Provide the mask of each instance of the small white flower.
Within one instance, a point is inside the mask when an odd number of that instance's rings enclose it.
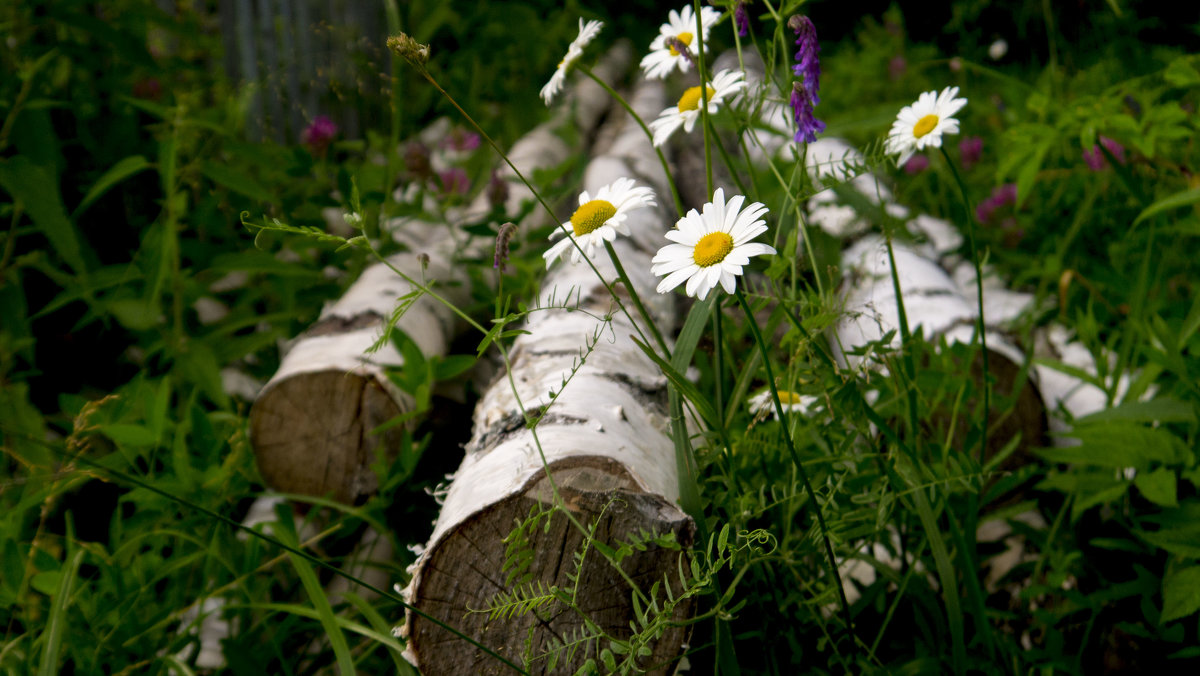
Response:
[[[897,164],[902,165],[917,151],[930,147],[942,147],[942,134],[957,134],[959,130],[958,122],[953,116],[967,103],[967,99],[957,98],[958,87],[947,87],[939,93],[931,91],[922,93],[915,103],[902,109],[893,125],[886,142],[886,152],[897,155]]]
[[[818,398],[810,395],[804,395],[785,390],[778,390],[781,406],[785,414],[794,412],[799,413],[807,413],[810,408],[818,402]],[[751,397],[748,401],[749,408],[755,416],[764,415],[769,412],[778,420],[778,415],[774,408],[774,403],[769,388]]]
[[[573,264],[581,261],[581,248],[590,259],[605,241],[614,241],[618,233],[629,237],[630,231],[625,221],[630,211],[656,205],[654,193],[650,187],[637,187],[632,179],[621,178],[608,185],[602,186],[593,197],[585,190],[579,196],[579,208],[574,212],[569,220],[550,234],[552,240],[563,236],[565,228],[570,230],[569,236],[554,244],[543,254],[547,268],[569,250]],[[571,241],[578,242],[578,249]]]
[[[762,203],[754,202],[741,210],[745,197],[737,194],[726,203],[721,188],[714,192],[713,201],[704,205],[702,215],[693,209],[676,223],[676,229],[667,232],[665,236],[674,243],[662,247],[652,260],[652,273],[658,276],[667,275],[656,288],[659,293],[668,292],[686,280],[685,292],[702,300],[719,282],[727,293],[734,293],[736,286],[736,276],[742,275],[742,267],[749,264],[749,257],[777,253],[770,245],[750,241],[768,229],[760,217],[768,211]]]
[[[1007,42],[1002,38],[993,42],[988,49],[988,55],[992,60],[997,61],[1003,58],[1007,54],[1008,48]]]
[[[580,29],[578,37],[570,43],[567,52],[549,81],[541,90],[540,95],[548,107],[563,85],[567,72],[582,55],[584,48],[601,30],[603,23],[597,20],[590,20],[586,22],[580,17],[579,22]]]
[[[692,131],[700,114],[701,94],[700,86],[694,86],[685,91],[677,105],[663,110],[658,117],[649,124],[653,134],[653,146],[661,146],[681,125],[688,134]],[[708,107],[707,112],[711,115],[716,113],[721,103],[725,98],[741,91],[746,85],[741,71],[722,70],[715,75],[711,85],[707,86]]]
[[[666,41],[674,37],[690,48],[695,40],[696,21],[692,6],[688,4],[678,11],[671,10],[667,22],[660,27],[660,35],[655,38],[650,45],[650,52],[642,60],[640,66],[645,72],[647,78],[665,79],[677,65],[681,72],[687,73],[691,65],[686,57]],[[720,18],[720,12],[708,6],[701,7],[702,40],[707,43],[710,29]]]

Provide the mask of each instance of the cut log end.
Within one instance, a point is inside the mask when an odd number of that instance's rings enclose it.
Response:
[[[581,617],[556,600],[532,612],[490,619],[488,612],[468,612],[488,608],[497,593],[513,591],[506,581],[504,539],[536,509],[550,506],[553,489],[540,471],[525,487],[462,522],[427,553],[411,599],[418,609],[462,631],[520,666],[525,656],[513,653],[513,647],[528,646],[531,656],[543,655],[552,639],[567,643],[585,630]],[[553,464],[551,471],[566,506],[584,527],[596,522],[595,539],[615,549],[644,532],[672,533],[684,550],[694,542],[694,525],[690,518],[660,496],[642,492],[621,465],[609,458],[575,457]],[[576,602],[585,616],[612,636],[629,638],[631,618],[635,617],[629,584],[594,547],[586,549]],[[568,590],[574,588],[575,556],[583,547],[583,535],[560,512],[526,530],[527,550],[533,555],[523,577],[531,583]],[[509,670],[499,661],[419,616],[409,615],[409,644],[425,674],[503,674]],[[683,551],[668,551],[649,542],[643,551],[636,549],[620,563],[622,569],[647,595],[654,584],[670,580],[673,595],[680,591],[678,568]],[[689,632],[686,626],[672,626],[650,647],[652,652],[639,663],[651,673],[671,673]],[[530,674],[573,674],[585,660],[598,657],[594,641],[586,652],[582,648],[568,656],[566,652],[552,671],[544,657],[529,664]],[[693,614],[691,598],[676,606],[672,620],[682,623]],[[661,589],[656,596],[660,604],[666,599]]]
[[[353,505],[376,490],[377,478],[370,468],[376,457],[376,449],[382,447],[392,453],[400,446],[402,429],[398,426],[379,434],[371,434],[372,430],[402,414],[409,407],[396,402],[376,378],[338,370],[327,370],[298,375],[278,382],[266,389],[255,403],[249,418],[258,468],[265,482],[280,492],[329,497]]]

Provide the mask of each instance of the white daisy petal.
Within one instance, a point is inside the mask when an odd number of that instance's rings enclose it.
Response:
[[[650,43],[650,51],[642,60],[640,65],[648,79],[665,79],[677,66],[684,74],[692,67],[686,56],[667,43],[671,37],[687,46],[694,56],[696,49],[695,35],[697,23],[692,5],[688,4],[678,11],[670,10],[668,17],[668,21],[660,27],[660,34]],[[721,13],[712,7],[705,6],[701,8],[700,17],[702,28],[701,38],[707,42],[711,27],[720,19]]]
[[[718,284],[728,293],[736,292],[736,279],[753,256],[776,253],[770,245],[748,241],[765,231],[766,227],[760,217],[767,213],[766,206],[756,202],[744,206],[746,197],[734,194],[727,202],[722,189],[716,189],[711,201],[705,204],[700,213],[693,209],[676,223],[676,229],[665,234],[672,243],[662,247],[652,260],[651,273],[657,276],[667,275],[656,288],[661,294],[670,291],[686,280],[685,294],[703,300]]]
[[[548,107],[564,84],[567,73],[578,59],[582,56],[584,48],[601,30],[603,23],[597,20],[591,20],[586,22],[580,17],[579,22],[579,35],[570,43],[566,54],[547,83],[541,90],[540,95]]]
[[[967,99],[957,98],[958,87],[948,87],[939,92],[922,92],[914,104],[902,108],[892,126],[885,144],[885,149],[888,154],[896,155],[897,163],[903,165],[918,150],[941,147],[943,134],[957,134],[959,130],[958,120],[953,117],[967,103]]]
[[[630,229],[625,222],[632,211],[656,205],[653,189],[642,186],[638,187],[631,179],[622,178],[598,189],[592,198],[586,190],[580,194],[579,207],[568,222],[563,223],[549,238],[564,237],[543,254],[548,267],[569,251],[572,263],[579,263],[582,259],[580,248],[590,259],[604,248],[602,243],[615,241],[617,235],[630,235]]]
[[[681,125],[688,134],[693,130],[700,115],[700,106],[702,95],[699,84],[686,90],[676,105],[664,109],[655,120],[651,121],[649,125],[653,133],[653,145],[661,147]],[[723,99],[740,91],[745,85],[741,71],[722,70],[713,77],[711,84],[707,85],[709,104],[707,109],[709,114],[716,113]]]

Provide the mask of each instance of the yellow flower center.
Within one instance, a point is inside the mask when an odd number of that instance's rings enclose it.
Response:
[[[929,114],[923,117],[914,125],[913,134],[915,138],[920,138],[928,134],[937,126],[939,119],[937,115]]]
[[[693,257],[696,264],[701,267],[708,267],[722,261],[734,249],[733,238],[726,232],[714,232],[703,236],[694,247]]]
[[[690,46],[693,39],[693,33],[684,31],[678,34],[676,38],[686,46]],[[668,45],[671,56],[679,56],[680,52],[672,45]]]
[[[698,110],[701,99],[701,91],[700,86],[695,86],[686,90],[678,102],[678,109],[680,113],[692,110]],[[711,101],[716,92],[712,87],[707,87],[707,98]]]
[[[778,394],[782,405],[787,406],[797,405],[802,403],[801,395],[790,391],[782,390],[778,390]]]
[[[595,230],[616,214],[617,210],[613,204],[605,200],[592,200],[582,205],[572,214],[570,220],[576,237],[587,234]]]

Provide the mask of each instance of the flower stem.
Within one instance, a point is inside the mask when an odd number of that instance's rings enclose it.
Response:
[[[577,64],[576,68],[589,77],[600,86],[622,106],[645,133],[653,148],[661,164],[679,216],[682,217],[685,211],[682,201],[668,164],[660,148],[653,145],[653,134],[642,119],[622,96],[585,66]]]
[[[646,324],[666,359],[670,360],[670,351],[656,324],[650,316],[635,288],[630,281],[610,241],[604,241],[604,246],[614,266],[620,280],[628,292],[636,310]]]
[[[857,646],[857,642],[854,638],[853,620],[849,611],[849,605],[837,566],[835,555],[820,503],[803,464],[799,457],[786,423],[787,419],[779,395],[770,361],[768,349],[751,310],[741,289],[735,289],[735,296],[747,317],[747,324],[762,355],[767,382],[775,410],[780,422],[781,433],[792,460],[806,492],[812,503],[826,552],[826,557],[831,575],[838,592],[842,611],[852,645]]]
[[[943,145],[941,151],[957,184],[966,213],[967,229],[971,258],[975,269],[978,312],[978,332],[982,353],[984,408],[981,443],[978,458],[979,465],[983,466],[988,440],[988,429],[990,420],[991,400],[991,388],[989,362],[989,354],[987,343],[981,265],[976,242],[973,210],[963,181],[948,153]]]
[[[508,156],[483,128],[466,112],[450,94],[443,89],[423,66],[418,71],[467,121],[488,143],[511,169],[521,182],[526,186],[553,221],[558,223],[558,218],[541,194],[515,165]],[[645,341],[645,336],[609,283],[598,270],[565,226],[559,223],[559,227],[571,238],[572,244],[582,255],[583,261],[588,265],[633,327]]]
[[[714,191],[714,185],[712,167],[710,132],[707,122],[708,116],[708,76],[704,56],[705,51],[704,40],[704,30],[700,0],[693,0],[693,5],[696,23],[696,30],[697,52],[696,63],[700,78],[700,84],[701,104],[700,108],[701,118],[705,123],[703,127],[704,147],[706,174],[706,184],[707,194],[711,196]]]

